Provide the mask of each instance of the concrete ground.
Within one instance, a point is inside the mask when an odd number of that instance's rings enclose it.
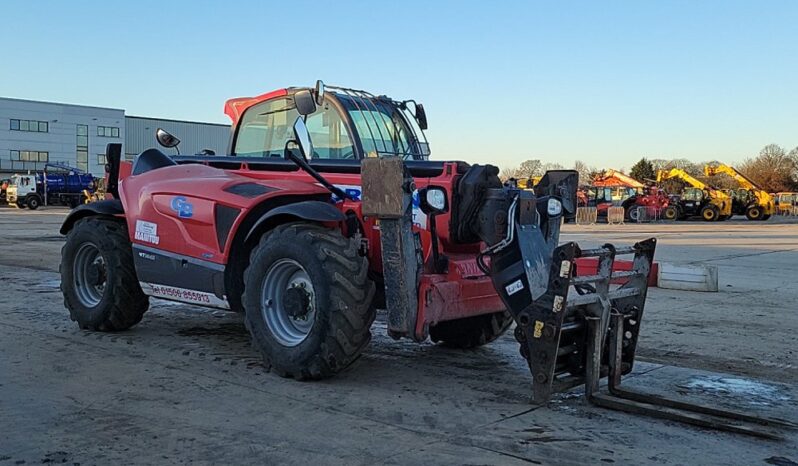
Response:
[[[386,338],[384,320],[378,316],[371,345],[357,363],[333,379],[305,384],[265,373],[239,315],[154,300],[141,325],[115,335],[82,331],[68,318],[58,287],[59,250],[63,242],[57,230],[67,211],[49,208],[33,212],[0,207],[0,252],[0,465],[42,463],[95,464],[141,463],[418,464],[760,464],[793,465],[798,461],[798,432],[784,432],[786,441],[763,441],[587,406],[578,390],[561,395],[543,408],[528,404],[530,376],[510,333],[495,343],[473,351],[457,351]],[[651,236],[659,238],[657,261],[704,263],[718,265],[721,289],[717,294],[650,289],[639,349],[641,363],[626,384],[651,391],[683,396],[688,399],[798,421],[798,370],[795,353],[798,325],[798,221],[774,219],[764,223],[733,221],[718,223],[691,222],[662,225],[566,226],[563,239],[586,245],[628,243]]]

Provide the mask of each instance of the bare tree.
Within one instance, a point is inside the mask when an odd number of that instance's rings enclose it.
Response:
[[[798,148],[793,149],[788,155],[783,148],[775,144],[769,144],[762,149],[757,157],[745,160],[739,169],[745,175],[764,189],[770,192],[788,191],[798,189]]]
[[[594,178],[594,174],[598,171],[596,167],[589,166],[584,162],[580,160],[576,160],[574,163],[573,169],[579,173],[579,185],[587,185],[591,184]]]

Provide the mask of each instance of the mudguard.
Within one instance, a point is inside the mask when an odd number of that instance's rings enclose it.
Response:
[[[332,204],[325,202],[313,200],[308,200],[285,205],[271,209],[262,216],[252,227],[247,234],[245,242],[249,241],[253,236],[267,226],[279,216],[288,216],[310,221],[319,222],[338,222],[346,220],[344,214]]]
[[[72,210],[63,223],[60,230],[61,234],[66,235],[74,226],[77,221],[87,217],[97,215],[114,217],[124,215],[124,210],[122,203],[119,199],[112,199],[110,200],[103,200],[81,205]]]

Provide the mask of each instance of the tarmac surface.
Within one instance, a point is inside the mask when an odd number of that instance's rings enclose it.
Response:
[[[580,388],[560,395],[545,407],[529,405],[530,375],[510,331],[497,342],[469,352],[388,339],[381,314],[373,326],[374,339],[357,363],[334,378],[319,382],[295,382],[265,372],[239,315],[153,299],[143,321],[128,331],[110,334],[82,331],[69,319],[58,287],[61,238],[57,229],[68,211],[54,208],[31,211],[0,207],[3,236],[0,252],[0,465],[52,463],[83,464],[250,464],[628,464],[798,464],[798,431],[783,431],[784,441],[761,440],[606,410],[586,404]],[[565,226],[562,239],[590,246],[611,242],[619,245],[657,236],[659,261],[717,265],[721,292],[703,293],[650,288],[638,351],[640,363],[623,384],[713,405],[798,421],[798,285],[798,219],[774,218],[767,222],[735,220],[720,223],[688,222],[670,224]]]

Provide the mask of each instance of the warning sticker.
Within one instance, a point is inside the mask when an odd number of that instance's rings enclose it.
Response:
[[[136,240],[157,245],[159,242],[159,237],[157,234],[157,224],[150,222],[140,220],[136,220],[136,225],[134,237]]]

